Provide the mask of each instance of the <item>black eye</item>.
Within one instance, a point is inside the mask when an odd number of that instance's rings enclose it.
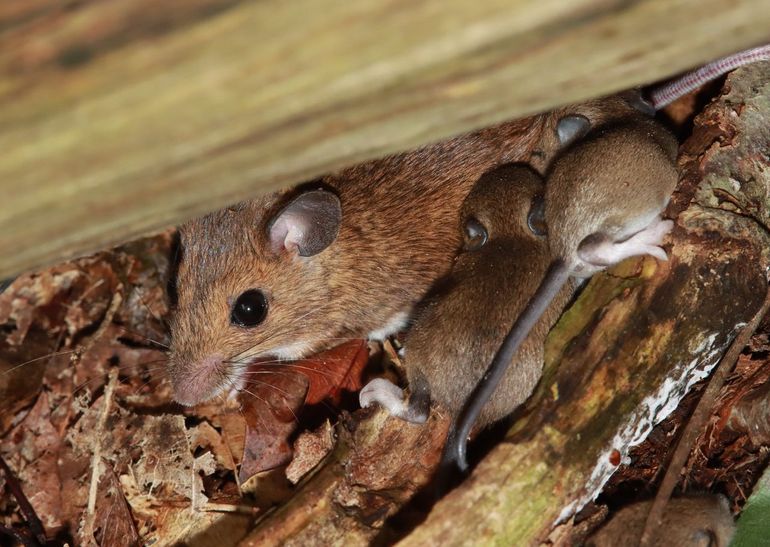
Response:
[[[231,314],[231,322],[242,327],[253,327],[263,322],[267,315],[268,305],[267,299],[261,291],[256,289],[252,289],[242,293],[237,299],[233,307]]]
[[[476,219],[471,217],[466,220],[464,227],[464,250],[469,251],[476,251],[486,244],[488,237],[488,233],[484,225]]]

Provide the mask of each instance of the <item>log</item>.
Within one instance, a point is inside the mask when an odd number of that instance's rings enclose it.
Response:
[[[737,332],[759,308],[767,289],[766,267],[770,264],[769,240],[766,231],[770,199],[770,159],[765,152],[770,146],[767,122],[770,117],[770,65],[766,63],[732,73],[727,82],[728,91],[702,114],[680,157],[682,180],[669,212],[678,216],[669,263],[656,264],[652,259],[627,262],[607,274],[597,275],[551,333],[546,346],[546,373],[533,399],[506,439],[485,458],[463,484],[435,506],[425,523],[408,536],[400,545],[462,545],[475,544],[528,545],[546,541],[555,523],[569,519],[584,503],[594,498],[631,448],[643,440],[653,426],[673,410],[689,388],[715,365]]]
[[[301,0],[196,0],[83,2],[5,0],[0,7],[0,234],[0,278],[110,245],[270,189],[302,181],[340,167],[544,109],[655,80],[766,39],[770,15],[764,0],[642,0],[631,2],[604,0],[475,0],[371,0],[364,2]]]
[[[379,533],[386,519],[394,514],[403,506],[430,480],[449,425],[448,419],[434,413],[424,427],[391,419],[383,412],[363,411],[355,418],[343,418],[337,429],[337,446],[318,471],[302,485],[297,494],[286,504],[260,522],[256,529],[240,542],[240,547],[255,547],[265,545],[368,545]],[[359,422],[362,415],[368,418]]]
[[[390,518],[421,488],[425,488],[437,463],[446,423],[436,411],[425,428],[385,417],[385,412],[360,411],[338,426],[338,446],[317,474],[305,482],[291,501],[262,520],[241,545],[325,543],[350,545],[387,544],[400,537],[404,545],[535,544],[547,538],[559,516],[569,518],[585,501],[596,495],[633,446],[642,442],[653,426],[673,410],[689,388],[715,365],[742,324],[762,305],[766,286],[765,267],[770,264],[770,239],[761,225],[767,225],[770,208],[770,159],[757,153],[770,145],[765,123],[770,115],[770,64],[742,69],[729,77],[721,97],[697,119],[695,132],[681,148],[681,180],[668,212],[677,222],[668,264],[648,258],[630,260],[594,278],[552,331],[546,346],[546,372],[533,398],[525,406],[505,441],[484,458],[469,478],[435,506],[425,522],[404,539],[403,520],[396,526]]]

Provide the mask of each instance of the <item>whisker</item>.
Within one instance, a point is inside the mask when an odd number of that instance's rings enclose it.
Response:
[[[283,390],[268,382],[263,382],[256,380],[252,380],[244,382],[247,385],[259,387],[266,387],[272,389],[278,393],[286,397],[290,397],[291,395],[288,391]]]
[[[165,327],[167,326],[163,319],[155,314],[152,310],[143,299],[141,292],[142,287],[138,286],[134,286],[134,290],[137,294],[140,301],[151,316],[159,323]]]
[[[220,374],[221,378],[230,384],[233,389],[240,393],[242,391],[237,388],[231,380],[225,376]],[[246,392],[250,394],[270,409],[269,403],[265,400],[246,390]],[[260,414],[256,414],[257,418],[259,419],[264,430],[268,431],[267,423],[264,420]],[[246,418],[242,411],[241,413],[245,420]]]
[[[124,330],[130,334],[140,337],[165,350],[170,350],[170,347],[166,344],[142,334],[138,332],[128,328],[123,325],[114,324],[119,328]]]
[[[105,380],[101,374],[94,377],[79,384],[71,391],[71,395],[74,395],[91,383],[98,380]],[[134,374],[122,377],[130,379],[140,376],[142,374],[151,374],[163,370],[165,366],[159,366],[155,367],[152,367],[138,372]],[[123,366],[113,367],[119,370],[129,368],[136,365],[121,365]],[[146,364],[153,363],[151,362]]]
[[[104,375],[99,374],[94,377],[81,383],[76,385],[72,390],[66,393],[63,400],[51,408],[51,413],[54,413],[66,403],[70,402],[82,390],[90,384],[99,380],[105,381]],[[155,367],[151,367],[147,369],[125,377],[129,379],[140,376],[141,373],[152,374],[163,369],[166,367],[162,365]],[[118,371],[132,367],[145,365],[160,361],[159,360],[136,364],[126,364],[115,367]]]
[[[302,367],[298,365],[291,364],[286,366],[286,368],[292,367],[290,368],[307,371],[307,372],[320,375],[330,380],[335,380],[336,376],[329,371],[318,369],[314,369],[307,367]],[[245,371],[239,374],[245,376],[263,374],[277,374],[292,375],[293,371],[287,370],[266,370],[260,371]],[[302,372],[294,372],[294,374],[302,374]]]
[[[51,353],[46,355],[31,359],[27,361],[20,364],[16,365],[5,371],[0,374],[2,376],[9,374],[14,371],[26,365],[39,361],[46,359],[51,359],[58,356],[70,354],[78,352],[79,348],[71,350],[67,350]]]
[[[297,329],[299,322],[314,314],[322,312],[332,304],[328,301],[327,303],[319,307],[313,309],[296,319],[291,325],[284,329],[266,335],[250,347],[227,358],[227,360],[232,360],[247,353],[256,347],[265,343],[271,339],[288,333],[289,332]]]

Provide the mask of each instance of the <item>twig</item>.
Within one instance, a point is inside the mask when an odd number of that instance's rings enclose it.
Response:
[[[770,308],[770,291],[769,289],[761,307],[750,321],[736,337],[717,367],[681,436],[652,505],[640,541],[640,547],[646,547],[652,544],[652,538],[654,531],[660,527],[665,507],[678,481],[680,473],[686,462],[695,440],[706,424],[721,389],[743,350],[749,342],[759,323],[766,314]]]
[[[229,513],[249,515],[253,516],[257,515],[260,511],[258,507],[243,505],[239,505],[208,502],[202,505],[198,510],[202,512]]]
[[[15,539],[17,542],[25,547],[39,547],[42,545],[32,537],[28,530],[8,527],[0,525],[0,534]]]
[[[0,466],[5,476],[5,481],[8,488],[15,499],[20,511],[24,517],[31,533],[37,541],[42,544],[46,544],[46,536],[44,527],[34,509],[25,494],[16,476],[4,460],[0,455]],[[8,529],[12,533],[21,532]],[[20,540],[26,545],[26,541]]]
[[[112,324],[114,316],[123,301],[122,292],[123,288],[120,284],[116,289],[116,291],[111,300],[108,308],[98,328],[80,349],[80,356],[85,355],[103,335],[107,328]]]
[[[105,430],[107,420],[111,406],[115,386],[117,385],[118,371],[117,367],[109,370],[109,380],[105,388],[102,411],[94,435],[94,447],[91,466],[92,468],[86,517],[84,528],[84,536],[90,540],[94,539],[94,525],[97,493],[99,480],[101,475],[101,458],[102,444],[101,440]]]

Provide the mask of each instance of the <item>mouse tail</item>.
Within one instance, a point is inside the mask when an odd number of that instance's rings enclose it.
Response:
[[[485,373],[474,389],[451,429],[444,450],[443,463],[454,461],[463,472],[467,469],[467,440],[471,430],[486,403],[497,387],[521,345],[570,277],[570,269],[564,260],[560,259],[553,262],[543,280],[523,311],[513,324]]]
[[[698,69],[676,78],[667,83],[652,89],[649,96],[650,100],[655,111],[659,110],[679,98],[726,73],[744,65],[765,60],[770,60],[770,45],[765,45],[736,53],[705,65]]]

